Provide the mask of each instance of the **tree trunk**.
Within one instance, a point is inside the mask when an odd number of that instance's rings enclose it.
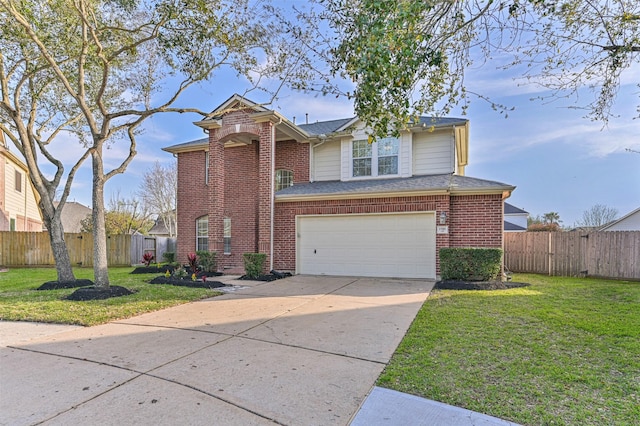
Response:
[[[64,231],[59,217],[49,217],[46,209],[41,208],[42,214],[49,233],[50,243],[56,267],[58,281],[75,281],[76,279],[74,275],[66,243],[64,239]]]
[[[109,288],[109,284],[107,252],[105,216],[104,197],[104,178],[101,151],[97,149],[92,154],[93,184],[92,198],[93,244],[93,258],[94,280],[95,286],[99,288]]]

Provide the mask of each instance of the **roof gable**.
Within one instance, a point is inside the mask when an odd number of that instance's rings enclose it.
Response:
[[[634,210],[626,215],[606,225],[600,229],[602,231],[607,230],[627,221],[635,223],[635,222],[640,223],[640,208]]]

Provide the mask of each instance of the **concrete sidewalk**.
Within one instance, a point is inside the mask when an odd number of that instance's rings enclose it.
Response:
[[[250,425],[273,424],[297,425],[356,424],[407,424],[389,422],[389,415],[376,420],[390,399],[376,397],[381,392],[372,387],[433,286],[429,281],[333,277],[296,276],[268,283],[229,280],[230,284],[239,285],[224,295],[90,328],[53,326],[47,332],[42,324],[0,323],[0,425],[60,424],[141,425],[187,424],[194,425]]]

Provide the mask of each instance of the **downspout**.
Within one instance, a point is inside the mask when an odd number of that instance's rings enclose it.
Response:
[[[270,202],[271,206],[270,213],[270,264],[269,271],[273,270],[274,242],[274,222],[275,198],[274,194],[275,172],[275,163],[276,149],[275,138],[276,130],[275,125],[271,124],[271,142],[270,140],[271,148],[271,171],[270,192]]]

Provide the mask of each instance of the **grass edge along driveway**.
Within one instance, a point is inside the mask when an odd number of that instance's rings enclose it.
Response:
[[[462,407],[526,425],[602,425],[606,424],[627,425],[636,424],[640,416],[640,283],[595,279],[586,279],[517,274],[513,281],[532,283],[530,287],[495,291],[469,291],[435,290],[426,301],[377,384],[381,386]]]
[[[72,293],[76,289],[47,290],[35,291],[44,282],[56,280],[56,271],[52,268],[34,268],[22,269],[10,268],[7,272],[0,272],[0,320],[13,321],[27,321],[91,326],[126,318],[222,294],[214,290],[167,285],[153,285],[146,282],[159,274],[130,274],[134,267],[122,267],[120,268],[109,268],[110,284],[125,287],[136,293],[132,295],[92,301],[75,301],[63,300],[64,297]],[[73,270],[78,279],[93,279],[93,270],[89,268],[78,268]]]

